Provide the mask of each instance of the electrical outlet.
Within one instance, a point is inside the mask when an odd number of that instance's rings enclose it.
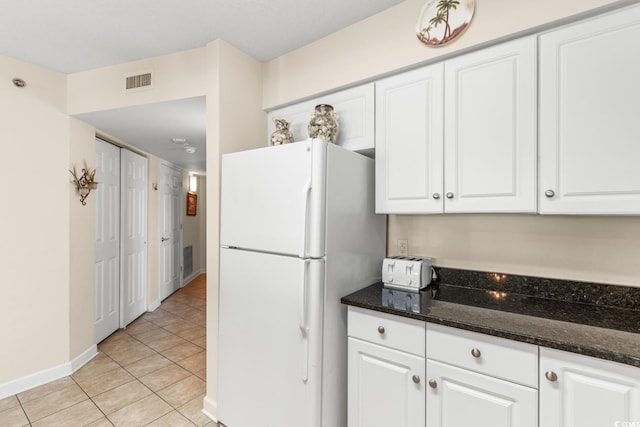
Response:
[[[397,240],[397,244],[398,254],[401,255],[407,255],[408,253],[408,240],[406,239],[399,239]]]

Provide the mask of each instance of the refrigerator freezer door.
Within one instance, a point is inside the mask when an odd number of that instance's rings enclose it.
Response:
[[[324,256],[324,195],[326,144],[319,140],[309,140],[295,143],[223,155],[222,166],[221,222],[221,245],[271,253],[291,255],[303,258]]]
[[[218,381],[218,419],[229,427],[321,427],[321,358],[324,261],[223,248],[221,252]]]

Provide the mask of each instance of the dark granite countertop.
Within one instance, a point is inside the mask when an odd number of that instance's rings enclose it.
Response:
[[[567,351],[640,367],[640,310],[635,309],[640,299],[640,288],[571,282],[491,273],[485,273],[448,269],[436,269],[440,280],[417,294],[383,288],[382,282],[377,283],[342,298],[343,304],[374,310],[542,346]],[[557,290],[550,296],[549,289],[565,289],[564,293]]]

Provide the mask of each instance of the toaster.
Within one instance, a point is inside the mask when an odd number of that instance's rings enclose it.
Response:
[[[411,256],[394,256],[385,258],[382,265],[382,280],[385,287],[414,291],[418,291],[430,284],[432,276],[432,259],[430,258]]]

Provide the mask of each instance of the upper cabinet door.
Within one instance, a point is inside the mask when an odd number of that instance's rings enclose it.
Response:
[[[435,64],[376,82],[376,213],[443,213],[443,64]]]
[[[275,129],[273,119],[282,117],[291,121],[290,128],[296,141],[308,139],[308,124],[317,104],[328,104],[333,105],[340,127],[336,144],[350,150],[369,155],[373,155],[374,145],[374,83],[359,86],[325,95],[314,99],[298,103],[272,111],[268,114],[268,131],[270,136]]]
[[[504,43],[445,61],[445,212],[536,212],[537,143],[536,138],[537,73],[536,66],[536,38],[533,36]]]
[[[640,7],[635,6],[547,33],[540,37],[540,158],[541,162],[539,196],[541,213],[579,214],[640,214],[640,116],[640,61],[637,56],[640,51]]]

